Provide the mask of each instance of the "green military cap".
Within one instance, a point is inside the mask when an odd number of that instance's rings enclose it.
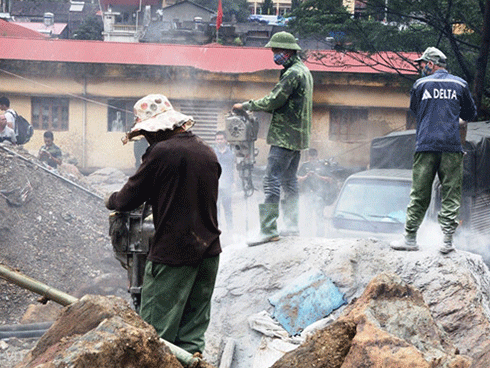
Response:
[[[298,45],[295,37],[291,34],[287,32],[283,31],[274,34],[269,41],[265,46],[269,48],[274,48],[290,50],[301,50],[300,46]]]

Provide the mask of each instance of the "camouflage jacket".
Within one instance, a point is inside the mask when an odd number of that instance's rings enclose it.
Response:
[[[243,109],[251,111],[264,111],[272,113],[272,118],[268,133],[267,140],[268,144],[285,148],[292,150],[301,150],[309,147],[311,128],[313,81],[310,71],[296,54],[288,60],[284,66],[279,81],[268,95],[258,100],[253,100],[243,103]]]

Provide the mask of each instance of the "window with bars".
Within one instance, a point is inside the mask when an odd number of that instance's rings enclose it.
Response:
[[[67,131],[69,124],[69,98],[45,97],[33,97],[31,100],[32,114],[31,119],[31,123],[35,129],[58,131]]]
[[[330,112],[330,117],[329,136],[330,140],[349,142],[350,141],[358,141],[366,138],[366,132],[369,127],[365,125],[368,120],[368,109],[333,108]]]

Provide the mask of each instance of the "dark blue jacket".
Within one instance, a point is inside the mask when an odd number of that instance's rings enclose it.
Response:
[[[441,152],[462,152],[459,130],[459,120],[472,121],[476,116],[476,108],[466,81],[456,76],[450,74],[444,69],[439,69],[434,74],[418,79],[414,84],[411,91],[410,109],[416,116],[417,123],[416,140],[416,152],[426,151]]]

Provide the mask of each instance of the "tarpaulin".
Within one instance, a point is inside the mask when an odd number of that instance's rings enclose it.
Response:
[[[329,278],[328,278],[320,271],[313,271],[303,275],[268,299],[275,308],[273,316],[284,328],[291,335],[295,335],[314,322],[323,318],[339,307],[346,303],[342,294]]]

